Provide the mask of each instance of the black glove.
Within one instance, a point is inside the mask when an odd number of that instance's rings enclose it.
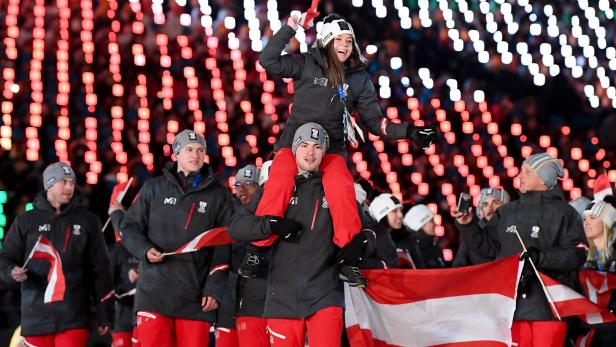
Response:
[[[435,128],[431,126],[426,126],[416,127],[410,124],[409,124],[406,135],[406,137],[414,142],[418,146],[423,149],[427,149],[432,143],[436,141],[436,136],[437,132]]]
[[[299,223],[293,220],[281,217],[269,217],[269,221],[270,229],[273,233],[277,234],[283,239],[287,241],[293,241],[297,239],[300,234],[302,230],[302,225]]]
[[[346,245],[340,250],[336,257],[337,262],[340,264],[354,266],[358,266],[366,255],[373,250],[376,242],[376,234],[371,229],[364,229],[358,234]]]
[[[530,259],[538,269],[539,266],[539,262],[541,257],[541,253],[537,248],[533,247],[528,247],[527,250],[520,255],[520,260],[523,260]]]

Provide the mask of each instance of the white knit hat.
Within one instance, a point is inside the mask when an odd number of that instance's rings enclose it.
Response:
[[[262,164],[262,166],[259,172],[258,184],[261,185],[265,183],[268,180],[269,176],[269,172],[273,161],[272,160],[268,160]]]
[[[319,29],[317,37],[323,48],[333,39],[337,36],[344,34],[350,34],[355,42],[355,35],[352,26],[347,22],[343,19],[339,19],[326,23],[320,23],[320,31]]]
[[[383,193],[375,198],[372,202],[369,207],[369,211],[372,217],[378,222],[389,213],[397,208],[402,208],[403,206],[397,198],[391,194],[387,193]]]
[[[419,204],[414,206],[408,211],[404,217],[403,222],[404,225],[411,230],[415,231],[419,231],[427,223],[434,218],[434,214],[427,206],[422,204]]]
[[[584,215],[590,214],[595,216],[603,221],[608,227],[612,227],[616,221],[616,208],[609,203],[604,201],[599,201],[593,205],[590,209],[585,211]]]

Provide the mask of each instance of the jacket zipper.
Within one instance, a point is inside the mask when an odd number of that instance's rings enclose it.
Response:
[[[69,239],[70,237],[70,227],[67,227],[67,229],[65,235],[64,243],[63,248],[63,252],[66,253]]]
[[[191,208],[188,216],[185,222],[184,229],[187,230],[188,230],[188,227],[192,218],[192,217],[194,210],[195,206],[195,202],[192,202]]]
[[[318,205],[319,201],[320,200],[316,199],[315,208],[313,217],[311,226],[311,230],[314,230],[314,227],[318,210]]]

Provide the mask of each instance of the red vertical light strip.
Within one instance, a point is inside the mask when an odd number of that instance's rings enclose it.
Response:
[[[12,148],[12,118],[13,106],[12,97],[19,91],[16,89],[15,76],[14,63],[8,63],[2,71],[2,78],[4,79],[3,88],[3,94],[4,100],[0,106],[0,111],[2,115],[2,125],[0,128],[0,147],[7,151]],[[4,52],[8,60],[13,62],[17,59],[18,53],[16,46],[16,40],[19,35],[18,19],[19,13],[19,0],[9,0],[5,20],[7,31],[7,36],[3,41],[6,47]]]
[[[69,71],[69,26],[71,11],[69,7],[68,0],[56,0],[59,12],[59,37],[57,42],[56,63],[58,86],[58,93],[56,96],[56,102],[59,108],[59,113],[56,120],[58,128],[58,136],[54,144],[59,160],[69,162],[67,147],[67,142],[70,138],[70,122],[68,108],[70,90]]]

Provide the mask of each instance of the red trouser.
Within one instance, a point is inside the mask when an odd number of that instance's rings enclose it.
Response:
[[[24,346],[29,347],[83,347],[87,346],[89,331],[88,329],[71,329],[58,333],[33,336],[24,336]]]
[[[239,346],[237,330],[236,329],[222,328],[215,328],[215,347],[237,347]]]
[[[145,311],[139,311],[137,314],[137,327],[136,329],[138,341],[141,347],[171,347],[175,346],[190,347],[200,347],[207,346],[209,342],[209,332],[211,325],[209,322],[200,321],[181,318],[164,316],[157,313]]]
[[[307,331],[308,337],[308,345],[311,347],[333,347],[341,345],[341,335],[343,326],[342,307],[329,307],[318,311],[305,319],[286,319],[268,318],[267,322],[270,338],[271,346],[276,347],[303,347],[305,344],[305,334]]]
[[[567,326],[565,322],[555,321],[514,321],[511,329],[513,346],[522,347],[561,347],[564,345],[566,336]]]
[[[113,347],[138,347],[135,331],[137,329],[134,329],[133,332],[113,332],[112,337]]]
[[[337,154],[325,154],[320,167],[325,194],[328,203],[334,226],[334,243],[340,247],[344,246],[360,231],[361,223],[358,212],[354,188],[354,182],[343,157]],[[269,173],[269,179],[265,184],[263,194],[255,214],[260,217],[265,215],[283,217],[294,191],[295,177],[298,172],[295,158],[290,148],[282,148],[276,152]],[[267,239],[252,243],[257,246],[271,246],[276,240],[278,235],[272,235]]]
[[[236,317],[237,336],[238,338],[240,347],[269,347],[270,345],[269,336],[267,332],[267,319],[259,317]]]

